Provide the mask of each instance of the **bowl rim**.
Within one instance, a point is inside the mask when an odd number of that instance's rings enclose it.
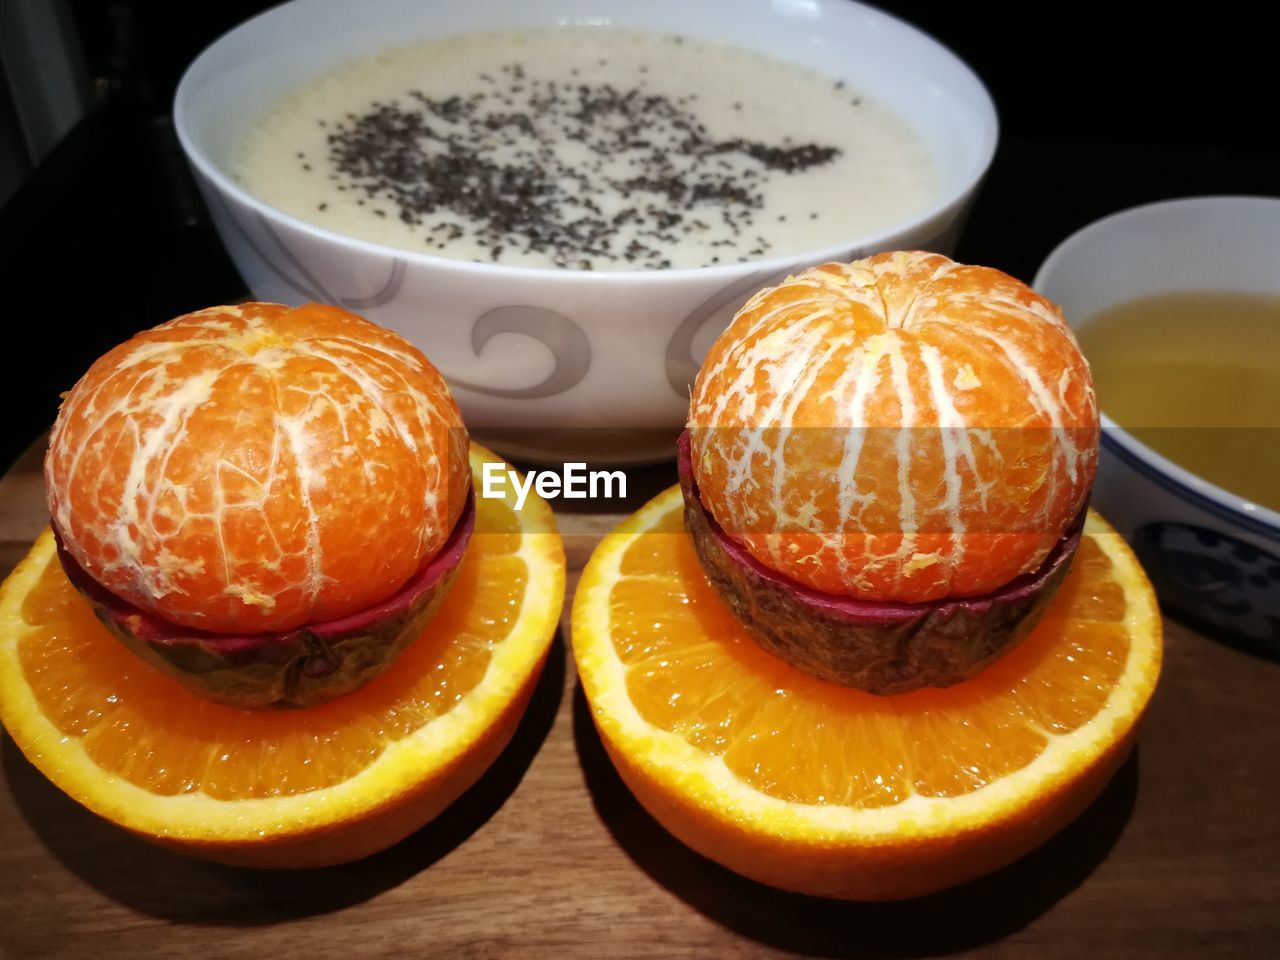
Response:
[[[1219,519],[1259,535],[1273,539],[1280,535],[1280,512],[1252,501],[1195,474],[1139,440],[1100,409],[1102,447],[1147,479],[1168,492],[1198,507]],[[1129,207],[1095,220],[1074,231],[1057,244],[1041,264],[1032,282],[1033,289],[1042,293],[1045,281],[1078,246],[1088,243],[1091,234],[1121,222],[1161,210],[1207,207],[1245,208],[1269,207],[1280,219],[1280,198],[1239,194],[1201,195],[1169,199]]]
[[[259,19],[281,15],[286,9],[304,6],[310,0],[287,0],[237,24],[208,44],[185,68],[174,95],[172,110],[175,130],[186,160],[222,194],[315,240],[336,244],[370,255],[396,258],[424,266],[458,269],[480,281],[498,276],[555,279],[573,278],[572,282],[595,284],[625,282],[649,283],[731,278],[754,272],[779,272],[801,266],[866,255],[863,251],[882,248],[892,237],[915,231],[955,209],[949,225],[976,191],[992,165],[1000,134],[999,117],[988,87],[973,68],[940,40],[905,20],[859,0],[840,0],[839,9],[854,8],[892,29],[912,35],[933,48],[942,59],[951,61],[975,85],[977,111],[980,115],[976,128],[985,135],[974,166],[961,180],[958,188],[941,193],[936,201],[922,211],[878,231],[854,237],[840,243],[784,255],[727,264],[683,268],[575,270],[566,268],[517,266],[450,258],[364,240],[304,220],[264,202],[231,179],[199,146],[191,130],[188,106],[197,82],[194,76],[219,47],[251,29]],[[816,0],[823,6],[831,5],[831,0]]]

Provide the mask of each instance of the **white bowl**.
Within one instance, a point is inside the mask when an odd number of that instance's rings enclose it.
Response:
[[[1103,409],[1101,459],[1092,502],[1134,545],[1167,607],[1257,645],[1280,651],[1280,515],[1200,478],[1145,445],[1113,421]],[[1033,283],[1037,290],[1061,306],[1069,322],[1077,328],[1103,309],[1140,297],[1182,291],[1215,290],[1280,295],[1276,253],[1280,248],[1280,200],[1254,197],[1202,197],[1153,204],[1124,211],[1091,224],[1063,241],[1044,262]]]
[[[674,440],[687,417],[688,391],[703,353],[751,293],[805,265],[902,247],[950,252],[961,218],[993,156],[997,135],[995,108],[982,84],[960,60],[925,34],[870,7],[844,0],[551,0],[535,3],[518,0],[296,0],[268,11],[227,33],[195,59],[179,84],[174,109],[177,133],[229,254],[256,298],[288,303],[318,300],[340,304],[401,333],[420,347],[449,379],[471,431],[509,452],[537,459],[640,461],[674,457]],[[422,38],[480,30],[567,23],[615,25],[683,34],[751,48],[841,77],[895,111],[921,137],[935,160],[941,188],[936,204],[891,229],[795,256],[699,269],[623,272],[526,269],[454,260],[367,243],[296,219],[249,195],[227,175],[227,161],[247,126],[273,99],[343,60]]]

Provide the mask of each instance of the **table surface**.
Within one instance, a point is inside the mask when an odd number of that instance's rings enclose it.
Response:
[[[893,904],[848,904],[780,893],[739,877],[689,851],[647,816],[617,777],[595,733],[567,651],[568,605],[562,627],[526,717],[508,750],[477,784],[431,825],[389,851],[349,866],[302,872],[256,872],[203,863],[140,842],[74,804],[32,768],[6,736],[0,751],[0,957],[300,956],[597,957],[919,956],[1078,957],[1275,956],[1280,923],[1280,665],[1214,642],[1168,620],[1164,672],[1133,755],[1098,800],[1073,825],[1023,860],[989,877],[928,898]],[[0,481],[0,566],[7,574],[46,522],[38,443]],[[573,585],[594,544],[619,518],[617,502],[606,513],[588,503],[559,515]],[[675,478],[668,465],[631,472],[629,510]]]

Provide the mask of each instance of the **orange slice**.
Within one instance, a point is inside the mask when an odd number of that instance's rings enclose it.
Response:
[[[976,677],[957,686],[883,698],[813,679],[762,651],[745,633],[704,577],[683,526],[680,490],[672,487],[626,521],[599,545],[582,576],[572,614],[572,639],[581,681],[602,740],[627,784],[658,821],[695,850],[748,877],[788,890],[849,899],[893,899],[928,893],[984,874],[1016,859],[1066,825],[1095,797],[1124,758],[1156,682],[1161,658],[1161,625],[1151,586],[1121,537],[1091,512],[1072,570],[1041,624],[1022,644]]]
[[[556,628],[563,599],[565,560],[551,509],[534,495],[516,512],[513,493],[505,500],[478,498],[476,530],[450,593],[423,633],[386,672],[355,693],[307,710],[243,711],[202,699],[131,654],[102,628],[57,563],[52,535],[46,531],[0,589],[0,719],[30,761],[62,789],[92,811],[148,839],[211,860],[257,866],[302,867],[351,861],[396,843],[439,813],[478,778],[509,741],[533,690]],[[469,459],[478,484],[483,462],[501,460],[475,445]]]

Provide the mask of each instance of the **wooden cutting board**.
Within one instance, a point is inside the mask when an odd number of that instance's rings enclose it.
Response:
[[[783,894],[749,882],[692,853],[649,818],[618,779],[595,733],[567,651],[568,605],[562,629],[525,720],[508,750],[473,789],[418,834],[383,854],[345,867],[296,873],[256,872],[202,863],[144,844],[80,808],[33,770],[7,736],[0,743],[0,957],[157,957],[571,957],[976,956],[1058,958],[1271,957],[1280,940],[1280,667],[1167,622],[1165,670],[1135,752],[1097,802],[1071,827],[1027,858],[986,879],[921,900],[891,904],[847,904]],[[7,574],[45,523],[39,443],[0,480],[0,569]],[[570,562],[570,590],[597,539],[620,519],[619,505],[581,503],[559,516]],[[629,510],[675,479],[671,466],[632,471]]]

